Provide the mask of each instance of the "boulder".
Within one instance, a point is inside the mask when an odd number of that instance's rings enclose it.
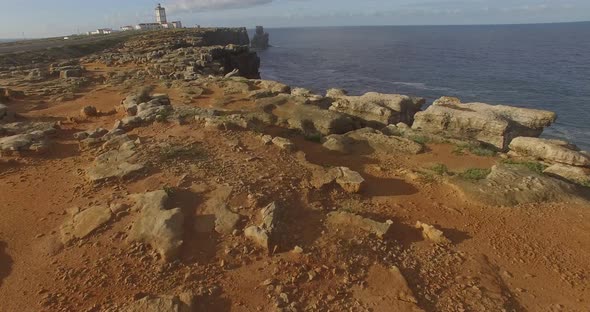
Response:
[[[414,121],[414,116],[421,108],[425,103],[424,99],[411,97],[397,94],[386,94],[370,92],[360,96],[348,96],[330,89],[328,96],[335,100],[329,110],[336,111],[358,118],[363,122],[365,126],[381,128],[390,124],[395,124],[401,122],[410,124]]]
[[[334,212],[330,212],[327,216],[327,222],[334,225],[350,227],[374,234],[379,238],[383,238],[389,231],[393,222],[388,220],[387,222],[381,223],[368,218],[364,218],[361,216],[351,213],[343,211],[336,211]]]
[[[522,156],[527,156],[546,161],[560,163],[568,165],[590,167],[590,156],[581,152],[574,146],[565,141],[536,138],[526,137],[518,137],[513,139],[509,146],[510,150]]]
[[[165,205],[168,199],[168,195],[164,190],[141,194],[135,194],[130,197],[135,200],[136,204],[133,209],[139,211],[139,216],[132,226],[128,238],[131,241],[138,241],[146,243],[152,246],[162,257],[165,261],[172,261],[178,257],[183,242],[184,226],[184,214],[180,208],[175,208],[166,210]]]
[[[575,166],[571,166],[562,164],[554,164],[544,170],[544,173],[550,175],[558,177],[575,183],[584,184],[590,185],[590,169]]]
[[[340,167],[332,169],[338,171],[335,182],[347,192],[350,193],[357,193],[361,192],[364,186],[365,182],[364,178],[357,172],[353,171],[346,167]]]
[[[493,105],[482,103],[461,103],[459,99],[445,97],[436,101],[424,111],[416,114],[412,129],[460,139],[474,139],[495,147],[500,150],[506,151],[512,139],[520,136],[531,137],[538,137],[546,126],[550,126],[557,118],[555,113],[541,110],[520,108],[502,105]]]
[[[289,128],[299,130],[308,135],[318,134],[322,135],[341,134],[351,131],[357,128],[355,122],[348,116],[339,112],[322,109],[313,105],[299,105],[291,103],[279,106],[272,112],[281,119],[285,121]]]
[[[276,237],[278,230],[277,230],[282,211],[280,207],[274,202],[261,209],[260,216],[261,224],[248,227],[244,230],[244,235],[260,246],[268,250],[276,243]]]
[[[365,185],[365,179],[357,172],[353,171],[346,167],[337,167],[326,170],[319,166],[315,166],[311,183],[315,188],[319,189],[329,184],[336,183],[345,191],[351,193],[358,193],[362,191]]]
[[[493,167],[490,174],[484,179],[477,181],[470,181],[459,178],[452,179],[451,183],[457,187],[468,199],[489,205],[510,206],[514,206],[520,204],[550,202],[578,202],[587,204],[590,198],[590,194],[588,194],[588,189],[553,178],[548,176],[539,174],[522,166],[514,165],[501,164]]]
[[[34,131],[27,133],[14,135],[0,138],[0,153],[5,152],[5,153],[24,152],[34,152],[39,153],[44,152],[48,149],[50,145],[47,139],[45,134],[41,131]]]
[[[228,209],[226,205],[219,205],[215,210],[215,231],[221,234],[226,234],[224,235],[230,234],[234,231],[237,225],[241,218],[239,214],[235,213]]]
[[[110,220],[112,216],[112,212],[108,206],[96,206],[80,211],[76,208],[60,228],[61,232],[62,241],[64,244],[69,242],[74,239],[79,239],[87,236]]]
[[[450,243],[450,240],[444,236],[444,233],[440,230],[431,225],[426,224],[419,221],[418,221],[415,226],[416,228],[421,230],[422,231],[422,235],[424,239],[434,242],[436,244],[446,244]]]
[[[289,140],[285,138],[280,137],[276,137],[272,139],[272,143],[282,149],[288,151],[292,151],[294,148],[294,144]]]

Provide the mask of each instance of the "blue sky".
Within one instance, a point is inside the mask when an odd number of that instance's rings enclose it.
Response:
[[[590,21],[590,0],[162,0],[162,5],[168,8],[169,19],[182,20],[185,26],[243,26],[252,27],[259,24],[269,27],[313,26],[367,25],[416,25],[471,24],[534,23],[552,22]],[[15,38],[26,37],[41,37],[76,33],[104,27],[118,28],[123,25],[153,20],[153,9],[158,1],[132,0],[102,0],[98,1],[80,0],[2,0],[2,11],[5,15],[0,23],[0,38]]]

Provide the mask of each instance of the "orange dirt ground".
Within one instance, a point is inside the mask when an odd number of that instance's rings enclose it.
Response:
[[[170,142],[199,145],[207,153],[207,161],[188,159],[154,165],[147,173],[132,179],[94,184],[85,181],[84,172],[96,155],[92,150],[81,151],[72,136],[75,132],[101,127],[110,128],[121,113],[108,114],[83,120],[78,117],[81,107],[92,105],[104,112],[112,111],[126,93],[116,88],[100,87],[87,92],[75,100],[32,110],[18,109],[33,106],[35,99],[26,98],[9,104],[27,118],[63,121],[54,146],[45,155],[10,158],[0,161],[0,311],[100,311],[104,304],[125,304],[145,294],[176,294],[180,290],[206,289],[197,306],[203,311],[271,311],[274,305],[263,282],[268,279],[287,281],[303,274],[305,279],[285,286],[292,297],[299,299],[303,307],[316,305],[318,311],[339,311],[343,301],[349,311],[403,311],[403,306],[390,291],[400,286],[388,277],[379,257],[386,257],[400,268],[421,309],[428,311],[496,311],[495,300],[499,300],[506,311],[590,311],[590,208],[568,203],[549,203],[511,207],[488,207],[471,203],[442,178],[416,174],[419,170],[440,163],[457,173],[471,167],[488,168],[498,162],[499,158],[454,154],[451,144],[428,144],[428,152],[418,155],[343,155],[325,150],[322,145],[297,136],[290,138],[310,163],[325,166],[345,166],[360,173],[367,181],[365,191],[357,195],[345,194],[334,187],[313,192],[308,186],[309,173],[297,153],[288,153],[261,143],[256,132],[228,131],[204,128],[198,124],[158,123],[133,130],[131,134],[144,142]],[[245,184],[228,200],[233,211],[254,211],[277,199],[291,210],[285,247],[269,257],[237,236],[196,233],[191,220],[186,223],[187,232],[180,261],[164,265],[147,246],[126,243],[125,232],[133,218],[132,214],[119,215],[91,236],[59,249],[55,239],[70,207],[126,201],[128,194],[162,189],[166,186],[178,186],[172,198],[174,206],[195,217],[202,214],[206,202],[220,185],[238,183]],[[393,220],[393,233],[382,241],[361,234],[331,229],[323,223],[325,212],[342,208],[380,220]],[[418,221],[436,225],[453,243],[442,248],[424,240],[413,226]],[[217,89],[189,104],[208,108],[220,94]],[[181,102],[178,91],[159,87],[155,91],[169,94],[173,105]],[[268,128],[268,133],[290,135],[284,129]],[[299,255],[288,251],[298,245],[305,251]],[[318,277],[306,282],[308,271],[315,271]],[[343,282],[351,273],[353,283]],[[239,103],[241,108],[249,104],[245,99]],[[93,71],[97,74],[103,69],[95,66]]]

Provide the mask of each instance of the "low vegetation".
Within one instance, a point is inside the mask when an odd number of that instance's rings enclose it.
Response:
[[[492,169],[473,168],[471,168],[459,174],[460,177],[465,179],[474,181],[481,180],[485,178],[490,174],[491,170]]]
[[[510,165],[522,166],[530,170],[539,174],[540,174],[544,173],[542,172],[548,167],[543,164],[538,162],[530,161],[523,161],[507,160],[503,160],[502,163]]]
[[[484,147],[471,144],[460,144],[462,145],[457,145],[453,151],[454,154],[459,155],[464,155],[467,151],[472,154],[477,156],[490,157],[496,156],[497,153],[494,150]]]
[[[428,137],[424,136],[411,136],[409,139],[415,142],[423,145],[430,142],[432,140]]]
[[[443,164],[436,164],[429,169],[440,176],[449,174],[449,170],[447,166]]]

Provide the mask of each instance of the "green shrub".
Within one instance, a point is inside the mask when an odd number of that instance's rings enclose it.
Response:
[[[542,172],[548,167],[543,164],[538,162],[528,161],[523,161],[507,160],[503,160],[502,163],[510,165],[515,165],[524,167],[530,170],[539,174],[540,174],[544,173]]]
[[[431,170],[437,174],[440,175],[444,175],[449,173],[448,167],[446,165],[442,164],[437,164],[430,168],[430,170]]]
[[[484,179],[485,178],[490,174],[491,170],[491,169],[471,168],[460,174],[460,177],[465,178],[463,179],[471,180],[475,181]]]
[[[470,153],[477,156],[488,157],[492,157],[496,155],[497,154],[494,150],[484,147],[471,144],[460,144],[462,145],[457,145],[453,151],[453,154],[459,155],[463,155],[465,154],[465,150],[469,151]]]
[[[590,180],[585,180],[587,181],[583,181],[579,183],[581,185],[585,187],[586,187],[590,188]]]
[[[323,138],[321,134],[307,134],[306,136],[305,134],[305,138],[308,142],[309,141],[317,143],[321,143]]]

